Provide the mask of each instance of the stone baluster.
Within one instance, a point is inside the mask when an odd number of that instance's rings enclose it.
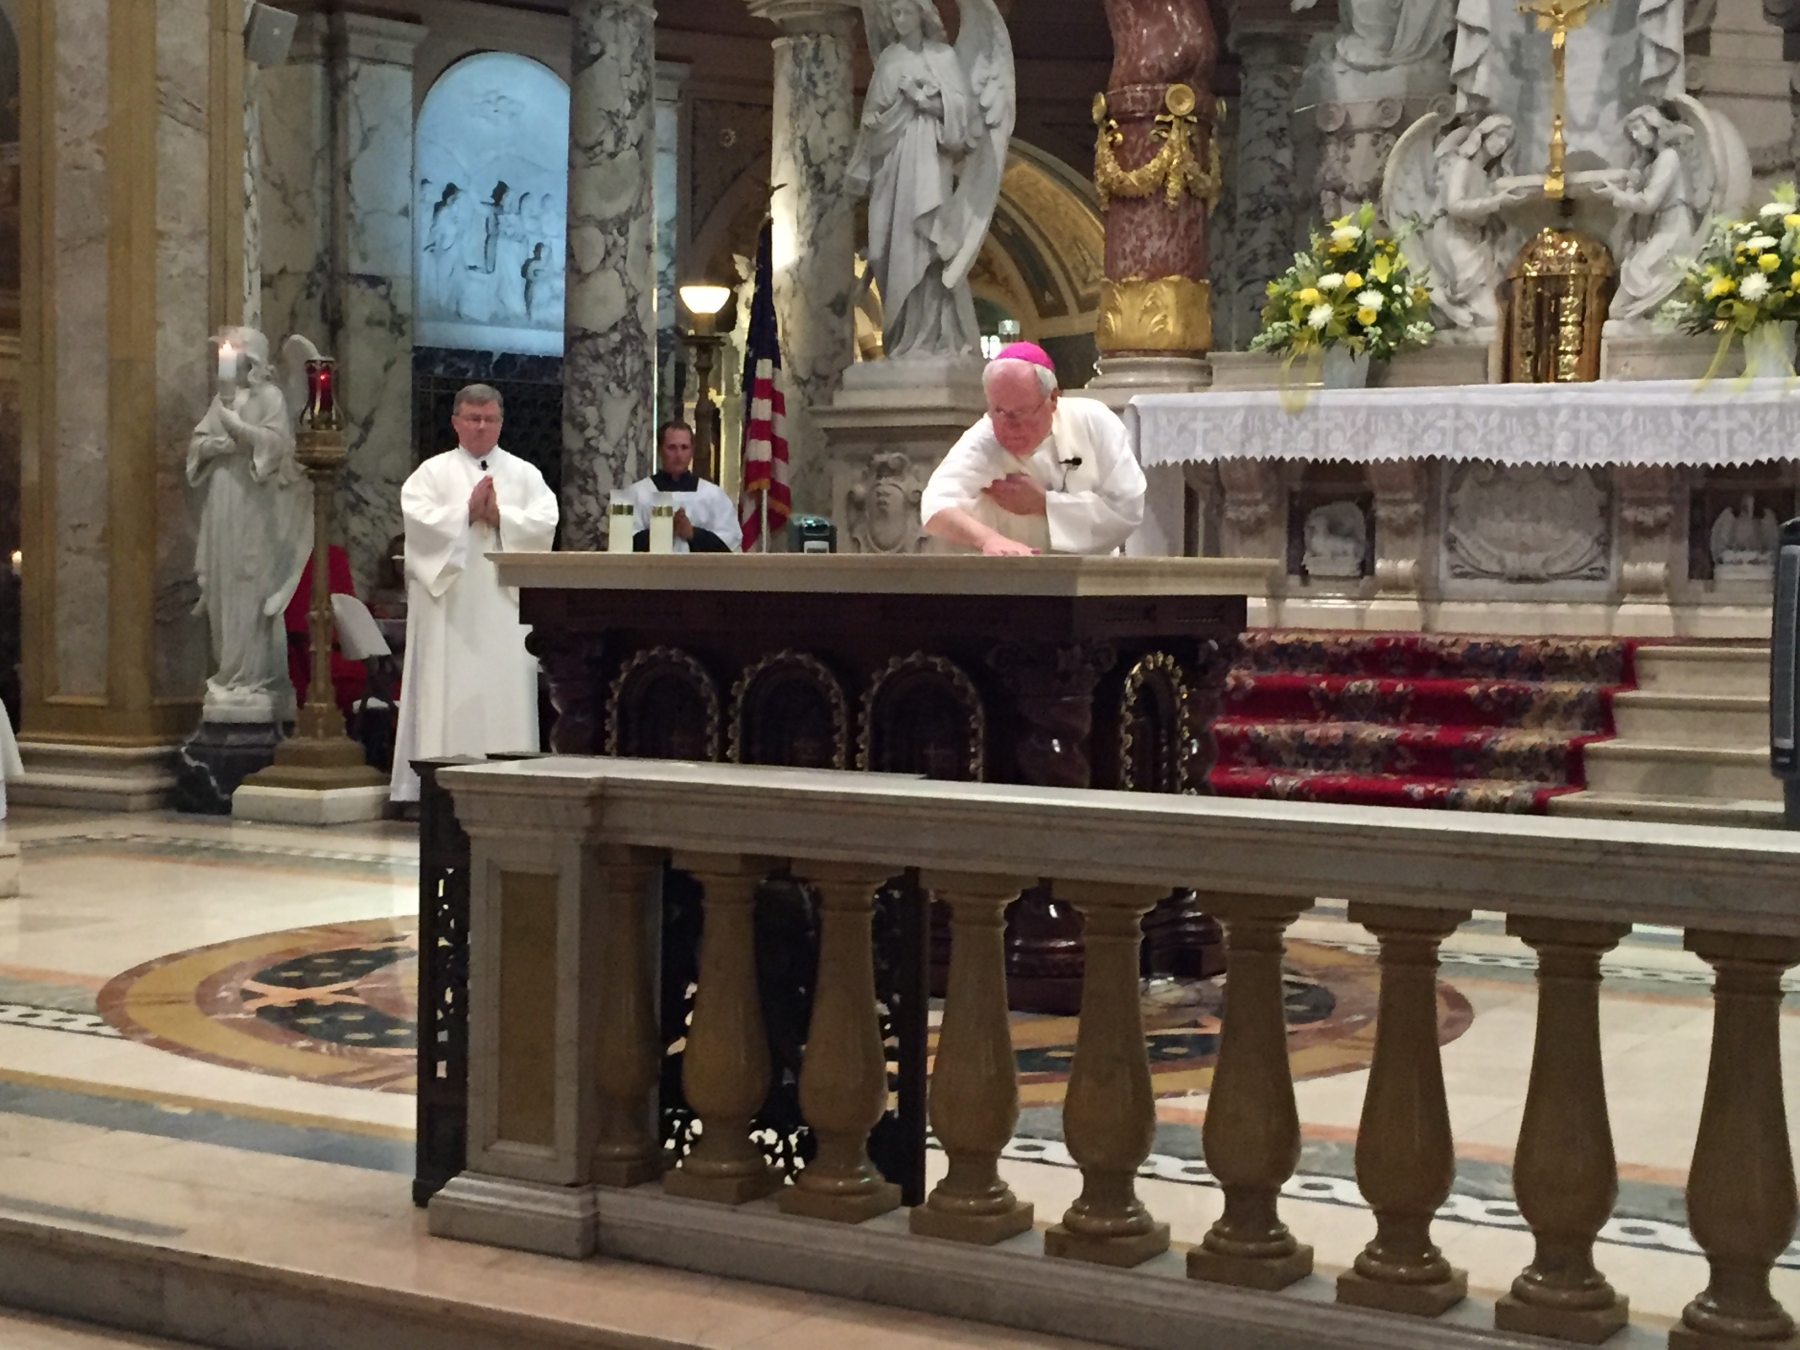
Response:
[[[1204,1155],[1225,1196],[1224,1213],[1187,1257],[1189,1277],[1266,1290],[1282,1289],[1312,1272],[1312,1247],[1299,1244],[1277,1215],[1278,1193],[1297,1166],[1302,1143],[1288,1056],[1282,969],[1285,931],[1310,900],[1210,895],[1200,897],[1201,906],[1225,925],[1227,961],[1226,1007],[1203,1129]]]
[[[589,550],[603,547],[609,493],[635,479],[638,456],[648,454],[654,438],[655,280],[653,192],[654,140],[654,7],[650,0],[575,0],[570,9],[572,34],[563,427],[563,547]]]
[[[654,1179],[660,1174],[661,1149],[656,1127],[654,1091],[663,1059],[654,990],[659,930],[653,919],[652,879],[660,869],[661,855],[658,851],[607,846],[598,850],[597,873],[601,884],[599,1011],[595,1066],[599,1105],[592,1174],[599,1185],[628,1188]]]
[[[1348,917],[1369,929],[1379,941],[1381,977],[1375,1049],[1357,1136],[1355,1176],[1377,1219],[1377,1234],[1337,1283],[1339,1302],[1435,1317],[1467,1296],[1467,1272],[1451,1267],[1429,1237],[1433,1217],[1450,1192],[1454,1176],[1454,1151],[1439,1051],[1435,977],[1438,944],[1469,917],[1467,910],[1423,909],[1352,902]]]
[[[1064,1138],[1083,1175],[1083,1190],[1057,1225],[1045,1233],[1045,1253],[1128,1268],[1169,1249],[1169,1225],[1156,1222],[1135,1194],[1135,1175],[1151,1150],[1155,1132],[1155,1111],[1139,993],[1139,953],[1142,917],[1169,889],[1059,880],[1056,889],[1083,910],[1085,961],[1079,1031],[1064,1106]]]
[[[767,1195],[782,1183],[749,1135],[750,1122],[768,1095],[771,1062],[757,984],[754,939],[754,899],[761,880],[778,865],[776,860],[750,856],[676,853],[672,864],[691,873],[704,888],[703,921],[696,992],[684,1054],[683,1090],[702,1127],[699,1138],[677,1170],[665,1176],[665,1191],[681,1196],[738,1204]]]
[[[948,981],[929,1094],[929,1122],[947,1157],[948,1171],[923,1204],[910,1211],[910,1228],[916,1234],[990,1245],[1031,1229],[1034,1206],[1019,1201],[998,1174],[998,1157],[1012,1136],[1019,1109],[1016,1063],[1012,1046],[1007,1002],[1004,937],[1006,908],[1034,879],[980,874],[926,872],[920,883],[952,907],[952,946]]]
[[[1538,1005],[1534,1053],[1513,1173],[1517,1202],[1536,1239],[1535,1257],[1496,1305],[1495,1323],[1501,1329],[1592,1344],[1602,1342],[1627,1323],[1628,1306],[1593,1265],[1595,1235],[1610,1216],[1617,1191],[1616,1170],[1602,1068],[1599,1020],[1600,959],[1629,929],[1629,925],[1512,917],[1506,928],[1538,952]]]
[[[868,1134],[886,1110],[888,1094],[886,1051],[880,1033],[871,939],[873,896],[891,871],[859,864],[806,863],[805,875],[822,897],[818,974],[799,1084],[800,1107],[817,1143],[817,1154],[778,1199],[784,1212],[846,1222],[860,1222],[899,1207],[900,1187],[883,1179],[867,1155]]]
[[[1709,1260],[1709,1286],[1688,1304],[1669,1337],[1670,1350],[1721,1350],[1765,1343],[1787,1347],[1795,1333],[1794,1320],[1770,1292],[1770,1269],[1794,1235],[1797,1209],[1795,1177],[1783,1097],[1780,1055],[1780,981],[1784,970],[1800,962],[1800,938],[1689,930],[1685,945],[1715,969],[1713,1037],[1697,1140],[1686,1191],[1688,1226]]]

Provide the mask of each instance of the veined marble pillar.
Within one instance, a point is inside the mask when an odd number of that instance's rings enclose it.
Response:
[[[241,7],[232,0],[60,0],[22,6],[21,19],[23,712],[26,779],[9,790],[15,801],[132,809],[160,805],[171,785],[174,746],[197,719],[208,653],[205,625],[194,616],[194,524],[185,477],[186,441],[209,396],[207,335],[242,316],[242,227]]]
[[[853,353],[854,201],[842,186],[855,136],[853,77],[854,28],[861,11],[841,0],[749,0],[752,13],[776,23],[781,35],[774,40],[773,144],[770,182],[778,187],[771,201],[775,301],[790,389],[787,411],[794,511],[826,512],[832,509],[821,435],[811,413],[830,402]]]
[[[650,0],[577,0],[572,6],[573,28],[563,440],[563,546],[590,550],[602,547],[605,509],[612,489],[625,486],[654,437],[655,289],[653,186],[655,147],[653,104],[654,10]]]
[[[1204,0],[1107,0],[1106,12],[1116,55],[1105,94],[1094,101],[1097,136],[1095,177],[1106,223],[1105,276],[1095,333],[1101,355],[1099,385],[1198,386],[1206,381],[1200,360],[1211,345],[1211,303],[1207,279],[1207,215],[1218,196],[1217,102],[1211,84],[1218,46]],[[1141,358],[1154,358],[1157,365],[1147,368]]]
[[[656,64],[654,121],[655,157],[653,196],[655,214],[656,354],[658,420],[679,415],[673,379],[675,364],[683,359],[681,350],[684,321],[677,293],[685,278],[677,274],[682,200],[680,189],[683,93],[690,68],[683,63],[660,61]],[[651,447],[645,447],[643,462],[651,468],[648,458]]]
[[[1294,119],[1309,33],[1317,27],[1293,19],[1286,3],[1252,0],[1232,7],[1229,44],[1243,66],[1237,117],[1234,275],[1237,291],[1225,300],[1232,348],[1243,348],[1258,330],[1267,282],[1290,265],[1295,247],[1296,204],[1305,194],[1296,191],[1297,166]]]
[[[258,73],[262,149],[260,266],[266,332],[273,346],[298,331],[338,359],[349,456],[339,480],[339,521],[359,590],[366,593],[388,543],[401,529],[399,490],[414,466],[412,415],[413,272],[413,60],[426,30],[419,25],[363,14],[341,12],[302,20],[287,65]]]

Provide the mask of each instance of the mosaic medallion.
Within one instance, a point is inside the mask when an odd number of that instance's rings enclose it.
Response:
[[[240,939],[158,958],[115,977],[99,994],[98,1011],[123,1035],[158,1048],[235,1068],[331,1084],[412,1093],[416,1078],[417,925],[409,918],[324,925]]]

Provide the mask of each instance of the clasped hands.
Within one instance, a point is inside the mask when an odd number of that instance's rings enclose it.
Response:
[[[479,480],[471,494],[468,504],[468,517],[471,524],[485,524],[496,530],[500,528],[501,522],[493,478],[485,475]]]

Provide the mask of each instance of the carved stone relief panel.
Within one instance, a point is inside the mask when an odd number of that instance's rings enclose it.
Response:
[[[1534,584],[1568,581],[1605,581],[1611,573],[1610,489],[1593,470],[1574,466],[1500,466],[1485,462],[1454,465],[1446,489],[1445,552],[1450,578]]]
[[[844,551],[855,553],[900,554],[922,552],[927,541],[919,514],[919,503],[930,471],[901,451],[877,451],[869,455],[847,490],[844,505]]]

